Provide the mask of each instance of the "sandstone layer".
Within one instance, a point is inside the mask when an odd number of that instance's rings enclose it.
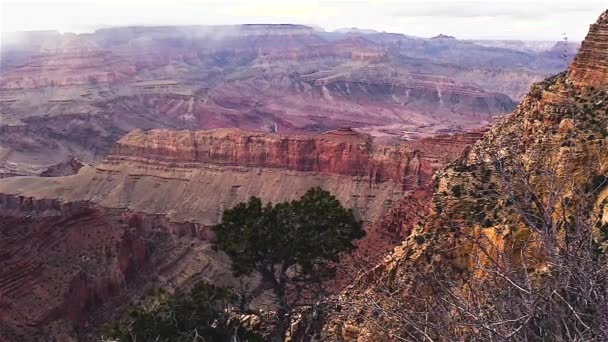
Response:
[[[605,13],[596,23],[592,25],[588,34],[582,45],[579,53],[575,59],[569,71],[569,78],[573,81],[580,85],[587,86],[601,86],[605,84],[608,77],[608,14]]]
[[[228,165],[235,166],[250,166],[322,173],[361,177],[364,181],[373,184],[389,181],[406,185],[421,185],[429,182],[434,172],[451,156],[455,155],[464,145],[474,142],[480,134],[444,135],[413,142],[394,145],[375,145],[372,137],[349,129],[343,129],[316,135],[285,135],[250,132],[232,129],[219,129],[207,131],[169,131],[165,130],[133,131],[121,139],[103,164],[119,163],[123,160],[160,162],[170,167],[174,166],[193,167],[198,164]],[[427,154],[420,149],[426,148],[434,151]]]
[[[84,165],[76,175],[61,177],[14,177],[0,181],[0,224],[5,258],[0,261],[0,328],[0,340],[35,340],[43,335],[49,340],[64,341],[72,339],[89,340],[97,326],[123,311],[125,305],[151,287],[179,290],[201,280],[217,284],[238,285],[224,256],[211,249],[213,236],[209,226],[218,223],[223,210],[254,196],[273,202],[296,199],[312,186],[320,186],[334,193],[343,204],[366,222],[370,234],[360,244],[367,254],[365,261],[371,262],[395,244],[396,237],[409,234],[411,228],[407,225],[384,231],[373,225],[408,194],[431,181],[433,172],[452,160],[481,134],[447,135],[394,145],[378,145],[370,136],[345,129],[323,134],[290,136],[225,129],[208,131],[133,131],[116,144],[111,155],[97,165]],[[353,273],[344,271],[335,286],[340,286],[349,281]],[[419,197],[428,198],[426,190],[417,190]]]
[[[394,145],[376,145],[370,136],[347,129],[315,135],[291,136],[226,129],[199,131],[136,130],[122,138],[104,161],[94,166],[84,166],[76,176],[44,178],[21,177],[0,182],[0,193],[37,198],[56,198],[66,201],[90,201],[112,208],[128,208],[138,212],[167,214],[172,219],[210,225],[217,223],[222,208],[232,206],[253,196],[274,202],[297,198],[312,186],[321,186],[335,193],[346,206],[354,208],[364,219],[371,222],[381,217],[395,200],[399,199],[408,191],[429,183],[434,173],[460,153],[466,145],[475,141],[481,134],[447,135]]]

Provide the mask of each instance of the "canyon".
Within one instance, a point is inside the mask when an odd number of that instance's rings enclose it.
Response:
[[[591,30],[568,71],[529,87],[546,76],[563,71],[580,45],[549,42],[462,41],[443,35],[428,39],[382,32],[351,30],[328,32],[300,25],[260,25],[108,28],[88,34],[37,32],[3,37],[0,93],[0,341],[96,341],[99,326],[123,314],[131,301],[156,287],[179,293],[200,281],[234,287],[243,285],[231,272],[229,258],[213,248],[213,226],[219,222],[223,211],[254,196],[273,203],[299,198],[308,188],[318,186],[331,192],[364,223],[368,235],[358,243],[360,251],[343,259],[334,287],[336,295],[323,319],[321,331],[327,341],[373,341],[390,337],[390,332],[376,330],[372,306],[383,301],[380,289],[386,284],[406,293],[422,268],[422,281],[436,274],[461,275],[479,254],[448,227],[455,220],[463,233],[487,227],[486,234],[499,236],[505,224],[527,229],[506,214],[511,207],[493,196],[479,196],[500,182],[495,173],[487,176],[479,161],[512,145],[524,146],[522,155],[532,158],[541,145],[560,146],[538,163],[556,163],[563,174],[576,174],[575,183],[581,187],[594,175],[606,173],[605,93],[608,14],[604,14]],[[590,111],[594,113],[577,130],[563,113]],[[606,189],[594,201],[597,220],[606,225]],[[262,301],[266,291],[256,274],[244,280]],[[559,160],[564,151],[574,151],[577,159],[573,166]],[[356,258],[370,266],[363,270],[352,263]]]
[[[480,128],[492,122],[494,116],[510,113],[532,83],[566,68],[568,60],[579,46],[548,42],[526,50],[513,42],[501,44],[464,41],[444,36],[427,39],[390,33],[353,30],[331,32],[300,25],[238,25],[232,26],[125,27],[101,29],[91,33],[77,34],[48,31],[15,33],[2,33],[0,74],[0,176],[39,175],[49,167],[76,158],[84,162],[98,162],[106,156],[121,136],[134,129],[194,129],[232,128],[268,132],[277,127],[281,133],[312,133],[351,127],[390,142]]]
[[[312,186],[320,186],[332,192],[347,207],[352,208],[368,229],[368,236],[360,242],[368,262],[373,262],[392,247],[399,234],[407,234],[405,226],[384,231],[376,224],[409,193],[428,198],[427,186],[435,173],[481,136],[482,132],[447,135],[388,145],[378,143],[369,135],[346,129],[317,134],[285,135],[226,129],[203,131],[173,131],[161,129],[148,131],[134,130],[119,140],[105,159],[97,164],[81,166],[77,174],[57,177],[10,177],[0,181],[0,228],[3,256],[0,266],[0,327],[0,340],[39,339],[62,341],[94,339],[94,331],[101,324],[123,312],[130,301],[151,288],[164,288],[171,291],[186,289],[200,280],[220,285],[240,286],[231,273],[227,256],[212,249],[213,233],[209,227],[218,223],[223,210],[256,195],[268,203],[296,199]],[[352,274],[344,273],[337,284],[346,283]]]
[[[534,340],[545,322],[518,321],[517,314],[558,316],[564,301],[543,303],[542,294],[529,311],[517,311],[523,302],[518,300],[542,289],[562,275],[564,268],[556,263],[558,253],[563,253],[563,260],[580,258],[579,249],[568,249],[572,233],[594,243],[590,250],[606,244],[605,230],[608,216],[606,179],[608,160],[607,120],[608,80],[605,67],[608,60],[608,10],[592,25],[579,53],[567,71],[535,84],[514,113],[503,118],[457,160],[438,174],[433,196],[422,216],[414,219],[412,234],[368,272],[363,272],[357,281],[328,304],[321,335],[325,341],[390,341],[403,338],[407,340],[484,340],[489,336],[511,340]],[[582,322],[589,328],[584,339],[603,339],[600,325],[606,320],[603,311],[594,311],[583,319],[576,313],[583,311],[584,304],[577,308],[566,307],[561,321],[544,332],[545,338],[556,339],[567,334],[562,331]],[[587,269],[577,263],[573,270],[582,274],[605,273],[605,260],[598,261]],[[503,314],[498,328],[485,330],[481,325]],[[560,285],[549,291],[552,295],[566,290]],[[503,328],[507,317],[513,317],[515,324]],[[567,321],[571,314],[581,320],[573,323]],[[527,290],[516,287],[526,282]],[[477,313],[491,318],[485,321]],[[528,279],[520,282],[519,274]],[[503,299],[497,293],[507,293]],[[459,322],[452,326],[444,322]],[[572,300],[581,294],[572,294]]]

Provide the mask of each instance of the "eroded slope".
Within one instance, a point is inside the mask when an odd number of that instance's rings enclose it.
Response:
[[[471,322],[480,321],[483,314],[504,308],[483,307],[483,303],[467,302],[467,298],[481,298],[472,294],[474,284],[480,285],[497,271],[497,278],[510,280],[508,270],[524,270],[533,285],[559,271],[559,266],[548,262],[553,246],[547,246],[547,241],[567,248],[572,227],[588,224],[594,227],[592,240],[599,245],[605,244],[606,210],[608,191],[602,181],[606,179],[608,160],[608,80],[603,74],[608,57],[605,33],[608,29],[608,12],[605,12],[591,30],[569,71],[535,85],[514,113],[498,123],[460,159],[437,175],[438,182],[428,216],[419,220],[419,227],[377,267],[366,273],[331,306],[323,334],[325,340],[345,341],[412,340],[463,338],[476,338],[476,327],[456,319],[456,312],[464,313]],[[504,320],[483,331],[496,338],[514,338],[528,321],[524,317],[518,330],[515,316],[513,330],[501,329],[507,325]],[[576,327],[581,318],[565,307],[570,326]],[[589,328],[579,336],[593,337],[597,332]],[[603,313],[584,313],[593,319],[599,319]],[[425,329],[424,318],[433,315]],[[518,308],[506,308],[515,312]]]
[[[211,248],[212,235],[209,226],[218,223],[222,211],[255,195],[266,201],[278,202],[297,198],[312,186],[320,186],[334,193],[346,207],[352,208],[370,227],[407,194],[431,181],[433,173],[458,155],[467,144],[476,140],[480,134],[444,136],[392,146],[376,145],[370,136],[349,130],[341,130],[324,134],[291,136],[250,132],[228,129],[208,131],[134,131],[119,141],[110,156],[96,166],[83,166],[77,175],[62,177],[13,177],[0,181],[0,233],[3,237],[5,256],[0,262],[0,313],[1,340],[35,340],[43,337],[61,342],[76,337],[86,340],[93,329],[120,312],[129,301],[153,286],[177,291],[199,280],[238,286],[225,259]],[[360,242],[371,260],[394,245],[394,240],[386,237],[409,233],[409,228],[395,226],[394,230],[379,231],[370,228],[367,240]],[[422,198],[428,197],[426,190],[417,190]]]

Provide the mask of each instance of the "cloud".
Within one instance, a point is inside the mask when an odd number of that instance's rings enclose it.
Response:
[[[225,15],[229,15],[243,17],[277,18],[308,19],[330,18],[338,14],[338,10],[332,6],[324,5],[317,1],[303,0],[292,0],[288,1],[280,0],[259,0],[257,1],[250,1],[244,2],[236,1],[232,4],[229,2],[221,7],[219,12]]]
[[[6,31],[52,29],[63,31],[88,32],[97,27],[136,25],[207,25],[257,23],[284,23],[305,24],[332,29],[350,27],[396,32],[427,37],[442,33],[454,35],[460,38],[498,37],[522,39],[558,39],[562,32],[567,32],[574,39],[582,39],[589,26],[607,6],[604,0],[347,0],[113,0],[0,0],[1,30]]]
[[[526,18],[537,18],[566,13],[595,11],[602,6],[601,2],[592,0],[581,4],[571,1],[556,0],[548,1],[544,0],[536,1],[508,1],[455,0],[451,1],[408,1],[406,5],[395,3],[391,4],[394,8],[392,12],[392,16],[403,17],[501,17]]]

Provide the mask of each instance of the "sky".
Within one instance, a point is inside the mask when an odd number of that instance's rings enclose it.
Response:
[[[587,32],[589,27],[608,6],[608,0],[281,0],[67,0],[0,0],[0,29],[4,32],[36,30],[58,30],[62,32],[91,32],[98,28],[113,26],[146,25],[210,25],[256,23],[282,23],[305,24],[331,30],[353,27],[406,34],[423,37],[431,37],[442,33],[462,39],[499,39],[560,40],[565,32],[570,40],[582,40]]]

